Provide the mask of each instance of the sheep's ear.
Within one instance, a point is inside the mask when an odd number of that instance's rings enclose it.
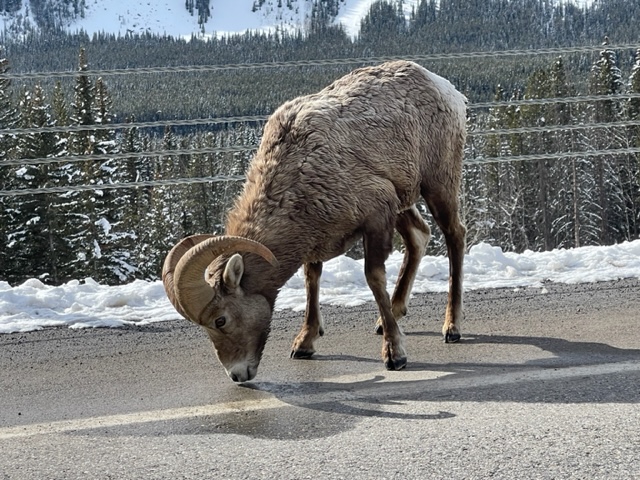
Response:
[[[234,254],[229,260],[226,265],[223,275],[223,280],[226,288],[230,290],[235,290],[239,286],[242,276],[244,272],[244,265],[242,256],[239,254]]]

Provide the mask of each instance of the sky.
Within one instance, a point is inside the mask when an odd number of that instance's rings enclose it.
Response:
[[[7,282],[0,282],[0,334],[34,331],[49,327],[65,327],[73,329],[104,327],[116,328],[128,325],[144,325],[181,318],[167,299],[161,281],[149,282],[137,281],[121,286],[103,286],[90,279],[75,280],[60,286],[47,286],[36,279],[29,279],[21,285],[12,287]],[[498,247],[483,243],[472,246],[465,258],[464,275],[464,287],[466,291],[487,288],[525,289],[541,295],[548,293],[545,284],[549,281],[572,284],[614,280],[622,278],[640,278],[640,240],[611,246],[553,250],[549,252],[526,252],[519,254],[504,252]],[[320,303],[341,306],[355,306],[374,300],[364,278],[363,261],[341,256],[324,263],[320,294]],[[412,293],[446,292],[448,287],[448,259],[443,256],[426,256],[422,259]],[[304,311],[305,305],[304,279],[300,270],[283,287],[276,303],[276,310]],[[394,252],[386,263],[389,293],[393,290],[402,260],[402,253]]]

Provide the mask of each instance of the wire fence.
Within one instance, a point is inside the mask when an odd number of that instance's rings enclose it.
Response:
[[[251,116],[236,116],[226,117],[140,122],[115,123],[87,125],[76,125],[28,128],[20,128],[0,129],[0,135],[18,135],[52,133],[67,133],[87,131],[125,130],[133,128],[141,129],[146,128],[186,127],[224,125],[239,123],[265,123],[270,115],[253,115]],[[484,109],[559,104],[568,104],[589,103],[607,101],[619,101],[635,99],[640,99],[640,93],[630,93],[607,95],[590,95],[571,97],[565,97],[504,101],[482,102],[472,103],[467,106],[470,111]],[[478,135],[495,134],[492,130],[472,132],[469,135]],[[564,125],[555,127],[551,126],[545,128],[559,130],[566,129]],[[584,125],[580,128],[591,128],[591,125]],[[597,123],[594,128],[598,128]]]
[[[103,77],[125,75],[207,72],[254,69],[307,67],[320,67],[357,64],[370,64],[393,60],[408,60],[422,62],[441,60],[466,60],[476,58],[501,58],[505,57],[555,55],[600,52],[605,46],[578,46],[556,48],[419,55],[307,60],[276,62],[215,65],[163,67],[49,72],[14,73],[0,74],[0,79],[16,80],[35,79],[49,79],[55,77],[74,77],[80,74]],[[243,116],[103,124],[0,129],[0,136],[15,136],[51,133],[67,134],[86,131],[124,131],[135,128],[139,129],[216,126],[247,123],[260,125],[268,120],[269,115],[249,115]],[[23,158],[2,160],[0,166],[22,166],[134,159],[149,157],[157,158],[176,155],[208,155],[249,152],[257,150],[258,145],[233,145],[203,148],[173,149],[107,154],[72,155],[50,158]],[[0,190],[0,196],[20,196],[36,194],[162,186],[239,181],[245,178],[241,175],[216,175],[201,177],[183,177],[170,179],[104,184],[76,185],[24,189]],[[629,92],[615,95],[588,95],[469,103],[469,111],[567,104],[595,103],[604,101],[619,102],[640,99],[640,93]],[[640,126],[640,120],[629,120],[595,123],[472,130],[467,133],[469,138],[477,137],[585,131],[609,128],[621,129]],[[610,155],[627,155],[640,153],[640,148],[630,147],[588,151],[570,151],[527,155],[490,157],[480,156],[465,159],[465,164],[474,165],[502,162],[520,162],[540,160],[553,160]],[[609,50],[640,50],[640,44],[606,45]]]
[[[518,49],[498,51],[480,51],[437,54],[381,56],[302,60],[275,62],[245,63],[210,65],[172,66],[148,67],[118,69],[92,70],[84,72],[96,76],[104,77],[138,74],[177,73],[207,73],[231,70],[304,67],[318,67],[380,63],[387,61],[400,60],[423,62],[449,60],[463,60],[489,58],[497,59],[506,57],[556,55],[583,53],[594,53],[603,50],[604,46],[574,46],[539,49]],[[80,73],[76,70],[62,71],[22,73],[8,73],[0,74],[0,78],[21,80],[28,79],[49,79],[53,77],[73,77]],[[605,47],[610,50],[635,50],[640,49],[640,43],[632,44],[608,45]]]

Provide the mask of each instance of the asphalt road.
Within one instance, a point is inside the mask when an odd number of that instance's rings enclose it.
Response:
[[[0,479],[416,479],[640,479],[640,281],[624,281],[579,285],[546,284],[544,288],[466,292],[462,342],[444,345],[439,333],[446,299],[440,294],[415,296],[403,324],[410,359],[406,371],[385,372],[380,357],[380,338],[372,333],[377,310],[373,304],[351,309],[323,306],[327,334],[318,342],[315,360],[289,360],[289,347],[300,325],[302,312],[278,312],[256,380],[242,387],[231,382],[217,362],[205,334],[185,321],[166,322],[138,328],[81,330],[53,329],[23,334],[0,335]]]

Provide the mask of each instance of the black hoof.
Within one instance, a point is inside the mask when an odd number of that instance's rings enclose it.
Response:
[[[406,357],[402,357],[394,361],[391,359],[387,359],[385,362],[385,368],[390,371],[400,370],[405,368],[407,363],[407,359]]]
[[[310,350],[292,350],[290,356],[290,358],[297,359],[307,359],[312,357],[315,352],[316,351]]]
[[[323,328],[320,328],[319,331],[319,335],[320,337],[324,336],[324,332],[325,333]]]
[[[375,334],[378,335],[383,335],[383,327],[381,324],[377,324],[374,329]]]
[[[444,335],[444,339],[445,343],[457,343],[461,339],[461,335],[458,333],[447,333]]]

